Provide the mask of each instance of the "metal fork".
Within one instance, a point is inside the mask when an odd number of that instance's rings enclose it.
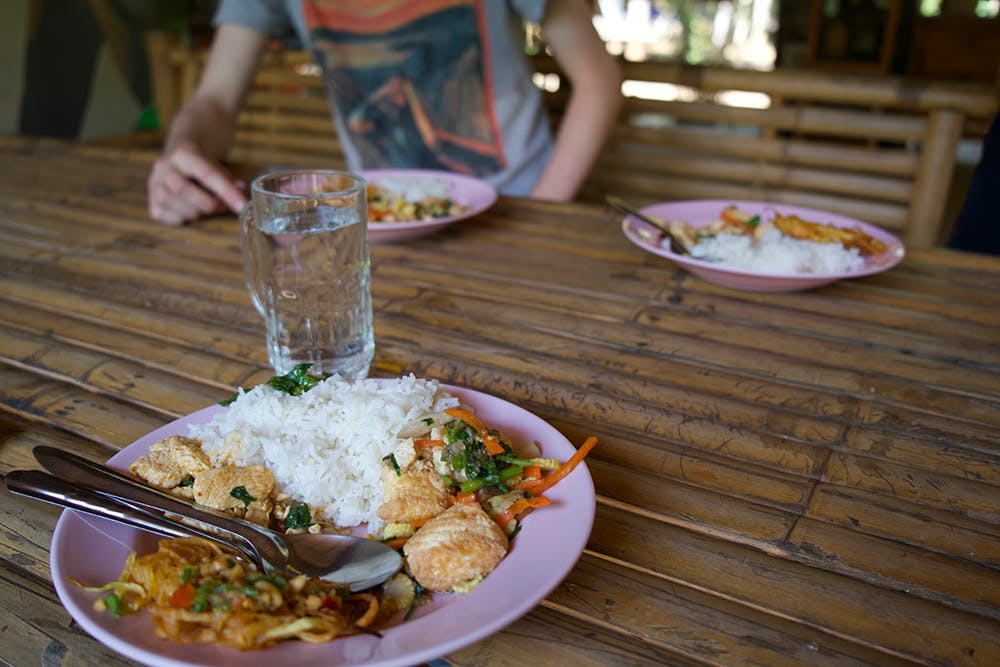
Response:
[[[402,557],[395,550],[376,540],[345,535],[315,534],[308,533],[292,534],[279,533],[250,522],[204,507],[146,484],[110,467],[53,447],[37,446],[32,450],[39,463],[56,477],[102,495],[122,500],[129,504],[173,514],[197,521],[222,531],[230,536],[226,543],[250,545],[257,556],[255,560],[268,572],[304,574],[350,585],[354,591],[380,584],[397,572],[402,564]]]

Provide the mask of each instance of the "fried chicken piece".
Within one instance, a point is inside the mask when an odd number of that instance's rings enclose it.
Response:
[[[195,477],[193,488],[194,500],[198,503],[214,509],[229,511],[248,520],[265,526],[269,524],[273,501],[272,496],[275,484],[273,473],[263,465],[226,466],[205,470]]]
[[[439,515],[448,508],[450,496],[441,475],[434,469],[433,464],[424,460],[418,460],[404,469],[398,475],[393,467],[387,463],[383,465],[381,474],[383,490],[383,501],[376,511],[379,518],[389,522],[407,523]]]
[[[797,239],[813,241],[823,243],[832,243],[839,242],[845,249],[857,248],[860,255],[869,255],[883,253],[887,248],[885,243],[867,234],[860,229],[841,228],[831,224],[822,224],[806,221],[795,215],[786,216],[775,214],[774,225],[784,234]]]
[[[150,484],[167,489],[177,487],[181,482],[210,468],[211,462],[207,454],[203,451],[199,440],[173,435],[153,444],[147,453],[133,462],[129,469],[134,474]]]
[[[460,503],[453,506],[417,530],[416,534],[407,541],[403,548],[410,571],[418,582],[429,590],[443,592],[465,587],[476,582],[494,569],[507,553],[508,541],[501,528],[486,513],[478,503]]]

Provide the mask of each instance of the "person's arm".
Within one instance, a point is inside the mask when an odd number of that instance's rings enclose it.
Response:
[[[149,212],[153,219],[164,224],[178,225],[202,216],[227,210],[239,212],[247,200],[243,192],[220,163],[233,143],[236,118],[251,86],[266,45],[266,35],[241,26],[223,25],[216,32],[206,66],[196,90],[175,117],[166,136],[163,155],[155,162],[147,183]]]
[[[590,3],[579,0],[550,0],[542,26],[543,38],[572,86],[571,95],[557,131],[553,155],[531,193],[531,197],[554,200],[569,200],[575,196],[594,162],[615,119],[621,104],[621,76],[619,66],[607,52],[603,42],[593,27]]]

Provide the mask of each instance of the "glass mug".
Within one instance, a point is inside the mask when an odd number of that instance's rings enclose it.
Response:
[[[252,301],[265,320],[269,362],[278,374],[285,374],[298,364],[311,363],[310,372],[359,379],[367,376],[374,353],[374,342],[370,285],[370,260],[367,236],[367,197],[365,181],[356,174],[330,170],[275,171],[255,178],[251,186],[251,197],[240,216],[245,274]]]

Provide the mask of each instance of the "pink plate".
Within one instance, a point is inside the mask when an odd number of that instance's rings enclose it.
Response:
[[[487,182],[468,176],[445,171],[384,169],[386,170],[369,170],[360,172],[368,183],[379,184],[379,179],[390,179],[401,182],[406,181],[418,185],[423,182],[447,184],[450,199],[467,208],[461,214],[427,220],[403,222],[370,222],[368,236],[370,244],[387,243],[410,240],[429,234],[456,222],[474,217],[491,207],[497,199],[497,193],[494,187]]]
[[[345,666],[404,666],[433,660],[491,635],[527,613],[556,587],[574,566],[588,540],[595,512],[595,493],[590,473],[583,464],[547,493],[553,504],[531,514],[512,543],[509,554],[481,584],[465,595],[435,595],[429,604],[419,608],[408,621],[382,631],[383,636],[357,635],[318,645],[292,641],[258,651],[241,651],[213,645],[184,645],[155,637],[149,613],[117,618],[91,607],[98,594],[85,591],[69,578],[91,585],[117,580],[129,552],[149,553],[156,550],[157,536],[68,510],[59,517],[52,540],[50,564],[57,593],[69,613],[84,629],[108,647],[143,664],[161,667],[238,665],[242,667]],[[536,441],[545,456],[566,460],[576,451],[572,444],[552,426],[526,410],[498,398],[472,390],[444,386],[476,411],[486,425],[500,430],[513,441]],[[188,424],[205,422],[225,407],[210,406],[155,430],[113,456],[108,463],[123,470],[155,442],[172,434],[187,435]]]
[[[764,292],[793,292],[811,289],[843,279],[875,274],[892,268],[903,259],[905,252],[902,242],[895,236],[876,226],[847,217],[819,210],[779,204],[749,201],[709,200],[691,200],[657,204],[641,209],[643,214],[666,221],[683,220],[696,227],[707,225],[717,218],[726,206],[734,205],[752,215],[759,215],[764,219],[776,212],[786,215],[797,215],[809,221],[849,228],[860,228],[869,235],[884,242],[888,249],[883,253],[869,257],[861,270],[850,272],[818,274],[761,272],[722,266],[715,263],[680,255],[659,244],[662,233],[634,216],[626,216],[622,224],[623,231],[628,239],[644,250],[669,259],[705,281],[719,285],[747,291]]]

